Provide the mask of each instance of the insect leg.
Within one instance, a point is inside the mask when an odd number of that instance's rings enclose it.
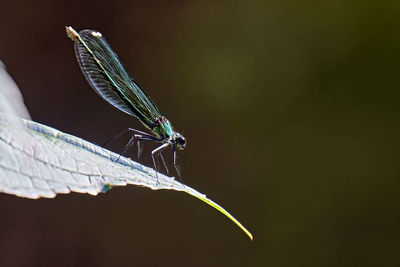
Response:
[[[159,155],[162,160],[165,170],[166,168],[167,175],[169,175],[169,171],[166,164],[163,156],[161,152],[159,152]]]
[[[136,138],[139,136],[135,134],[135,135],[132,136],[125,147],[123,151],[119,156],[116,161],[117,162],[118,162],[121,156],[125,156],[126,153],[129,148],[133,145],[135,138]]]
[[[151,138],[150,138],[147,136],[144,137],[143,135],[135,134],[130,138],[130,139],[126,146],[125,146],[123,151],[118,158],[117,161],[118,163],[118,161],[121,156],[125,156],[126,153],[129,149],[134,143],[135,139],[137,139],[137,143],[139,143],[140,140],[146,140],[155,141]],[[138,144],[138,148],[139,150],[139,146]]]
[[[158,184],[158,171],[154,155],[157,153],[161,152],[164,149],[170,145],[169,143],[164,143],[166,144],[163,144],[155,149],[151,152],[154,168],[156,172],[157,182]]]
[[[178,175],[179,180],[182,182],[181,175],[180,176],[180,171],[179,167],[176,162],[176,151],[175,144],[172,145],[173,155],[173,163],[176,171]]]
[[[103,144],[101,147],[104,147],[111,142],[120,137],[124,134],[129,131],[129,129],[125,129],[125,130],[114,136]]]
[[[101,146],[103,147],[105,146],[116,139],[120,137],[124,134],[128,132],[132,132],[135,133],[130,139],[127,144],[124,148],[123,152],[120,155],[117,160],[117,162],[122,154],[123,157],[128,150],[133,144],[134,140],[136,139],[139,141],[137,142],[138,148],[138,158],[139,160],[140,149],[139,140],[143,140],[160,141],[159,139],[152,135],[138,130],[132,128],[128,128],[116,135],[110,139],[105,143]]]
[[[139,161],[140,156],[141,152],[140,141],[139,139],[137,142],[137,160]]]
[[[140,141],[143,140],[155,141],[159,141],[161,140],[152,135],[138,130],[132,128],[128,128],[129,131],[139,133],[140,135],[140,136],[137,140],[137,159],[139,160],[141,152]]]
[[[133,132],[141,135],[145,137],[151,138],[152,140],[159,141],[159,139],[150,134],[131,128],[129,128],[124,130],[118,134],[114,136],[102,145],[102,147],[104,147],[111,142],[120,137],[124,134],[128,132]]]

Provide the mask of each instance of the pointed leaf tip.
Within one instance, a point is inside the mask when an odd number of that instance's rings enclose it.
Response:
[[[227,211],[219,205],[210,199],[209,199],[204,196],[202,196],[195,194],[190,193],[192,192],[186,191],[185,192],[201,200],[219,211],[227,217],[232,221],[240,228],[242,229],[250,239],[252,242],[253,240],[253,235],[235,218]]]

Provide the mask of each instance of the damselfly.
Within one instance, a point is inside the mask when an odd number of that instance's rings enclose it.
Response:
[[[128,131],[132,132],[133,134],[126,147],[125,152],[137,139],[137,142],[144,140],[156,141],[162,144],[151,152],[153,163],[157,174],[157,167],[155,156],[159,155],[162,160],[168,173],[168,169],[163,158],[161,151],[169,146],[172,146],[173,156],[173,162],[176,170],[179,176],[179,171],[176,161],[176,149],[183,150],[187,141],[179,132],[175,132],[171,124],[160,112],[157,107],[132,79],[123,66],[119,59],[100,32],[89,30],[83,30],[78,33],[71,27],[66,27],[67,34],[74,42],[75,53],[80,67],[86,79],[94,90],[105,100],[117,108],[126,113],[139,119],[152,133],[152,134],[130,128],[119,134],[119,136]]]

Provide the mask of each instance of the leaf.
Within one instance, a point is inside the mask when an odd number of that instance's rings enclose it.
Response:
[[[199,192],[171,178],[159,173],[157,182],[154,170],[124,157],[74,136],[59,131],[53,128],[31,121],[0,113],[0,192],[33,199],[41,197],[51,198],[56,196],[56,194],[74,192],[96,195],[100,192],[104,192],[115,186],[123,186],[130,184],[147,187],[154,190],[163,189],[182,191],[198,198],[218,210],[233,221],[252,239],[250,232],[245,228],[232,216],[228,212]]]
[[[30,119],[29,113],[24,104],[22,96],[17,86],[13,80],[8,74],[5,69],[4,65],[0,60],[0,112],[14,115],[26,119]]]
[[[198,198],[218,210],[234,222],[253,240],[251,233],[223,208],[197,191],[171,178],[159,173],[158,183],[154,170],[74,136],[63,133],[53,128],[28,120],[23,119],[18,117],[30,118],[18,88],[6,71],[4,66],[0,60],[0,192],[11,194],[21,197],[34,199],[42,197],[53,198],[59,193],[75,192],[96,195],[100,192],[106,192],[114,186],[123,186],[130,184],[148,187],[154,190],[163,189],[181,191]]]

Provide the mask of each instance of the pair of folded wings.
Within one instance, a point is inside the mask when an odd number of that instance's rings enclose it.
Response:
[[[156,119],[160,119],[161,115],[156,105],[150,99],[138,86],[127,73],[122,64],[105,39],[99,32],[88,30],[83,30],[76,36],[75,49],[75,53],[81,69],[85,77],[91,86],[101,97],[114,106],[124,112],[137,118],[150,129]]]

